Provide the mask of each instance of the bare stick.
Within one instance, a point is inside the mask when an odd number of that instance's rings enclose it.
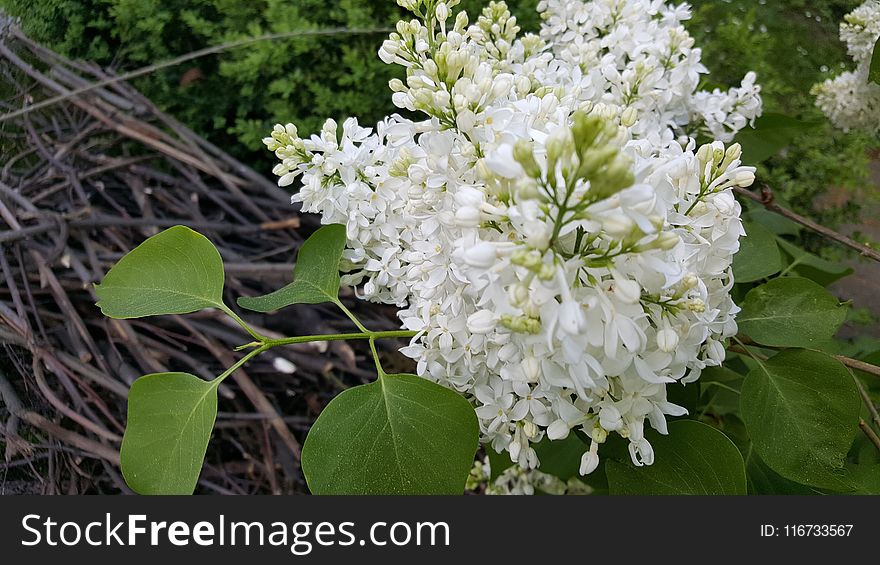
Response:
[[[734,187],[735,193],[748,198],[762,205],[768,210],[787,218],[812,230],[827,238],[858,251],[860,255],[870,258],[876,261],[880,261],[880,252],[856,241],[836,231],[821,225],[792,211],[785,208],[776,203],[772,189],[768,185],[763,185],[760,195],[744,188]]]
[[[860,428],[880,452],[880,438],[868,424],[864,420],[860,418],[859,423]]]

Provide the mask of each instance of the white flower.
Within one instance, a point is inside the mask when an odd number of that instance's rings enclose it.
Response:
[[[814,86],[811,93],[816,96],[816,104],[836,127],[845,131],[860,130],[872,134],[880,134],[880,86],[869,80],[870,67],[876,43],[880,37],[880,0],[868,0],[852,12],[846,15],[840,27],[840,37],[847,45],[848,52],[856,64],[855,71],[848,71]]]
[[[562,440],[574,430],[593,438],[579,468],[584,475],[598,468],[600,446],[611,432],[627,439],[635,464],[651,464],[655,455],[644,435],[645,422],[665,434],[667,416],[685,412],[667,401],[666,386],[696,381],[704,368],[724,360],[724,341],[736,332],[731,263],[743,232],[740,207],[731,190],[754,182],[754,168],[742,165],[739,145],[723,145],[761,113],[760,90],[752,73],[728,92],[698,92],[699,76],[707,71],[683,24],[689,9],[656,0],[542,0],[539,5],[544,21],[540,35],[518,36],[519,27],[503,2],[491,3],[472,26],[464,14],[445,13],[458,4],[400,0],[418,19],[402,22],[380,50],[382,60],[405,67],[406,81],[391,81],[393,104],[424,115],[423,122],[392,115],[369,131],[352,119],[339,125],[330,119],[319,134],[302,140],[293,126],[277,126],[265,141],[281,162],[273,169],[283,183],[302,182],[294,200],[325,222],[346,225],[346,281],[360,283],[359,294],[370,301],[399,305],[402,326],[419,334],[402,352],[415,360],[418,375],[462,392],[475,406],[485,448],[507,453],[517,464],[501,490],[533,491],[541,476],[535,442]],[[700,132],[717,140],[699,148],[690,136]],[[433,4],[433,18],[422,9]]]

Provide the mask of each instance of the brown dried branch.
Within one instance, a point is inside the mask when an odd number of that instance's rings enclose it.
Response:
[[[821,225],[782,206],[776,202],[772,189],[768,185],[763,185],[760,195],[749,190],[738,187],[734,188],[735,192],[760,204],[766,209],[789,219],[827,238],[857,251],[860,255],[880,262],[880,252],[836,231]]]

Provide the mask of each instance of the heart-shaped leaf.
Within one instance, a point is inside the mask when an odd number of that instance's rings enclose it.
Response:
[[[211,242],[199,233],[183,226],[175,226],[148,239],[126,255],[108,272],[102,283],[94,287],[99,300],[97,304],[105,315],[112,318],[125,319],[168,314],[185,314],[212,307],[223,308],[222,296],[224,283],[224,269],[220,254]]]
[[[747,376],[741,391],[741,412],[754,448],[764,462],[776,473],[796,483],[835,490],[846,490],[849,484],[843,470],[846,455],[857,432],[860,408],[859,393],[847,368],[834,358],[821,352],[806,350],[785,350],[758,364]]]
[[[192,494],[197,483],[217,413],[217,385],[186,373],[163,373],[144,376],[135,381],[129,393],[128,406],[128,421],[121,448],[121,468],[127,484],[138,494]]]
[[[312,494],[462,494],[478,444],[479,429],[474,409],[464,398],[454,391],[413,375],[381,375],[378,381],[346,390],[329,403],[310,430],[302,450],[302,468]]]
[[[606,470],[611,494],[632,495],[743,495],[747,493],[744,461],[738,449],[725,434],[710,426],[691,420],[681,420],[668,423],[669,435],[661,435],[652,431],[646,435],[655,452],[654,464],[637,468],[630,460],[618,457],[607,461]]]
[[[810,280],[797,277],[785,277],[775,279],[750,291],[742,304],[742,310],[737,317],[738,329],[759,344],[776,347],[807,347],[817,345],[829,340],[845,321],[846,309],[837,299],[821,286]]]
[[[778,273],[782,268],[781,254],[774,235],[759,223],[749,223],[746,227],[746,237],[742,238],[739,252],[735,255],[733,263],[733,272],[735,281],[741,283],[756,281]]]
[[[338,301],[338,295],[340,286],[339,263],[346,244],[346,230],[344,225],[333,224],[322,227],[311,235],[304,243],[299,252],[293,275],[293,282],[275,292],[259,297],[242,297],[237,300],[240,307],[258,312],[268,312],[280,309],[293,304],[315,304]]]

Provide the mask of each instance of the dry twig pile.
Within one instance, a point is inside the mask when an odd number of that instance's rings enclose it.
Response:
[[[118,450],[125,423],[126,393],[134,379],[149,372],[185,371],[210,379],[234,362],[232,348],[248,341],[248,336],[218,313],[124,321],[106,320],[94,305],[93,286],[124,253],[164,228],[182,223],[204,234],[216,244],[227,265],[227,303],[234,304],[234,296],[261,294],[276,289],[290,279],[301,223],[286,194],[273,183],[164,114],[129,85],[119,82],[0,123],[0,370],[0,446],[6,461],[0,461],[0,492],[118,492],[127,490],[118,470]],[[342,342],[287,347],[255,361],[222,386],[217,430],[200,484],[203,491],[224,493],[297,492],[305,489],[298,463],[300,445],[319,410],[347,381],[365,381],[371,374],[358,368],[354,349]],[[11,21],[0,21],[0,113],[8,113],[108,78],[107,72],[92,65],[71,61],[28,40]],[[328,332],[350,327],[334,311],[320,307],[294,307],[277,317],[246,316],[265,336]],[[364,315],[377,330],[394,328],[393,312],[376,309]]]

